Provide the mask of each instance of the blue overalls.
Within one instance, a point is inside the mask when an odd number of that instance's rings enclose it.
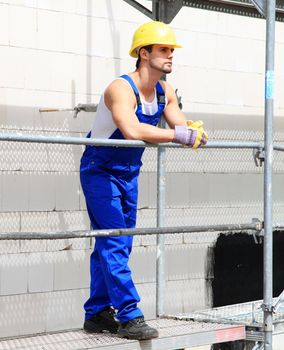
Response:
[[[138,185],[137,180],[142,163],[141,158],[145,148],[131,147],[123,147],[87,146],[81,159],[80,178],[86,201],[87,208],[91,223],[92,229],[134,228],[136,224],[136,215],[138,191]],[[117,319],[122,323],[143,315],[137,305],[140,299],[131,277],[131,272],[128,266],[128,262],[132,247],[133,236],[126,236],[97,237],[93,253],[90,258],[90,271],[91,275],[90,296],[84,306],[86,320],[99,313],[109,306],[113,306],[117,311]],[[156,86],[158,106],[158,110],[155,115],[149,116],[142,113],[142,107],[138,91],[132,79],[126,74],[121,77],[129,82],[136,96],[137,102],[136,115],[140,122],[156,126],[160,119],[165,107],[165,94],[159,82]],[[125,139],[120,131],[116,129],[109,139]]]

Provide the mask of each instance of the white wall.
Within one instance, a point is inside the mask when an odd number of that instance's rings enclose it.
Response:
[[[34,134],[84,136],[91,126],[93,114],[82,113],[74,120],[72,112],[40,113],[39,108],[73,108],[77,103],[97,102],[102,91],[114,77],[134,69],[135,60],[128,56],[132,33],[141,23],[150,20],[122,0],[8,0],[0,2],[0,124],[2,131]],[[193,9],[184,7],[171,23],[183,47],[175,52],[175,68],[168,80],[181,94],[185,112],[191,118],[204,120],[211,139],[254,140],[262,139],[263,134],[265,22],[261,20]],[[7,336],[82,326],[82,306],[88,294],[88,264],[91,242],[84,239],[59,241],[0,241],[0,309],[3,316],[0,320],[0,336]],[[84,147],[72,146],[0,142],[0,232],[52,231],[86,229],[89,225],[78,177],[79,160]],[[167,197],[167,225],[175,225],[250,222],[251,217],[262,217],[262,168],[255,168],[250,151],[172,151],[168,151]],[[206,256],[217,235],[191,235],[167,236],[167,300],[176,299],[176,305],[167,309],[168,313],[183,312],[210,305],[210,291],[206,282]],[[148,319],[155,316],[155,237],[137,237],[131,263],[135,280],[142,297],[142,307]],[[156,196],[155,151],[147,149],[144,160],[145,166],[140,178],[138,226],[156,226]],[[276,23],[276,72],[275,105],[276,139],[283,142],[284,90],[284,24]],[[281,219],[284,197],[282,182],[283,174],[283,156],[277,154],[275,160],[275,217]],[[148,264],[147,273],[140,266]],[[150,6],[150,1],[143,1],[144,6]]]

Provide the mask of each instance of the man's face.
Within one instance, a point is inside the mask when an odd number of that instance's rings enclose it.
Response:
[[[160,45],[153,45],[152,51],[149,55],[149,65],[150,67],[159,71],[164,74],[166,74],[171,73],[172,69],[172,63],[174,48],[170,46]]]

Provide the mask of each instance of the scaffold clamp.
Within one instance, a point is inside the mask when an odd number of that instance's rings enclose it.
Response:
[[[261,306],[261,308],[264,312],[275,313],[275,309],[274,305],[270,304],[268,304],[262,303]]]
[[[86,112],[96,112],[97,110],[97,104],[89,103],[87,104],[79,104],[76,106],[74,108],[75,113],[74,114],[74,118],[76,118],[79,112],[83,111]]]
[[[265,155],[264,148],[256,148],[258,149],[253,149],[253,155],[254,161],[256,166],[259,167],[260,165],[260,168],[265,160]]]
[[[253,234],[254,242],[257,244],[262,243],[262,240],[264,236],[264,232],[263,227],[264,229],[264,223],[257,218],[253,218],[251,222],[255,224],[255,230],[257,231],[253,231],[252,236]]]
[[[273,312],[276,312],[282,305],[283,307],[284,297],[284,289],[274,302],[272,306],[273,310]]]
[[[182,101],[181,102],[182,97],[178,95],[178,89],[176,89],[175,92],[178,104],[180,109],[182,110],[183,106]]]

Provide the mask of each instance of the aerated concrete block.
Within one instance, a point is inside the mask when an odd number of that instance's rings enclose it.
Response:
[[[46,327],[46,331],[54,331],[62,329],[72,329],[72,305],[74,298],[74,290],[65,290],[61,291],[53,292],[46,294],[46,313],[45,317]]]
[[[54,276],[54,272],[53,253],[49,252],[50,253],[32,253],[27,255],[28,263],[28,289],[29,293],[53,291]]]
[[[0,232],[16,232],[20,230],[20,223],[21,217],[20,219],[20,214],[16,212],[0,212]],[[2,175],[0,172],[0,177],[1,179]],[[1,185],[1,181],[0,179],[0,183]]]
[[[11,4],[10,10],[9,41],[10,46],[34,48],[36,44],[37,23],[37,17],[38,13],[35,8],[31,8],[20,6],[12,6]],[[19,25],[21,29],[19,30]]]
[[[1,311],[0,326],[0,338],[5,337],[39,333],[43,332],[63,330],[74,328],[81,328],[83,323],[83,303],[89,293],[88,289],[80,289],[78,290],[38,293],[33,293],[22,295],[0,296],[0,307]]]
[[[86,212],[82,211],[55,211],[51,212],[47,212],[48,227],[48,231],[72,231],[89,229],[90,225],[89,224],[89,220]]]
[[[166,288],[164,292],[164,303],[165,313],[169,315],[173,315],[178,314],[183,312],[183,282],[182,280],[178,280],[176,281],[167,281],[166,284]]]
[[[31,239],[33,240],[21,240],[19,241],[20,247],[20,252],[23,253],[34,253],[45,252],[47,249],[47,241],[45,240],[37,240]]]
[[[89,298],[90,292],[89,288],[90,287],[82,289],[74,290],[72,296],[73,294],[72,305],[72,328],[82,328],[84,321],[84,304],[87,300]]]
[[[54,210],[55,206],[55,178],[46,173],[47,174],[29,174],[28,178],[29,188],[29,211],[47,211]]]
[[[54,176],[55,188],[55,206],[56,210],[74,211],[79,210],[79,199],[78,195],[79,187],[79,177],[78,173],[74,173],[64,174],[58,174]]]
[[[133,279],[134,279],[136,283],[145,283],[154,282],[156,279],[156,247],[152,246],[145,247],[134,247],[130,258],[129,265],[131,269],[133,275]]]
[[[29,175],[18,173],[2,173],[2,189],[1,193],[2,201],[2,210],[7,212],[11,211],[14,212],[21,211],[25,211],[29,210]]]
[[[0,295],[22,294],[28,292],[28,273],[27,254],[20,254],[6,254],[0,256]]]
[[[46,331],[45,321],[46,309],[46,293],[40,293],[38,294],[28,294],[5,296],[0,296],[0,307],[1,311],[0,326],[0,338],[5,337],[19,336],[19,335],[39,333]]]
[[[1,4],[0,7],[0,44],[3,45],[9,45],[9,31],[6,29],[9,28],[9,18],[10,6],[7,4]]]
[[[148,188],[149,200],[149,204],[148,204],[150,208],[155,208],[157,205],[157,174],[154,172],[149,172],[148,177]]]
[[[136,288],[141,299],[140,303],[138,303],[138,307],[140,308],[144,315],[146,320],[155,319],[156,317],[156,284],[154,283],[136,283]]]
[[[189,186],[190,178],[189,174],[183,173],[168,173],[167,175],[166,188],[166,193],[167,203],[170,203],[172,207],[173,206],[184,206],[184,205],[188,206],[189,204]]]
[[[30,211],[26,212],[22,212],[20,213],[21,223],[21,231],[24,232],[48,232],[48,222],[47,220],[48,216],[48,212],[46,211]]]
[[[168,280],[206,279],[207,274],[206,270],[207,266],[208,253],[209,253],[207,244],[183,244],[179,245],[166,245],[166,272]]]
[[[80,40],[83,38],[88,38],[89,33],[88,29],[90,28],[88,24],[92,19],[92,17],[83,16],[73,13],[75,14],[68,13],[64,13],[63,20],[63,45],[62,49],[66,52],[70,52],[82,55],[86,54],[89,44],[92,44],[90,38],[86,40]]]
[[[0,46],[0,53],[3,61],[3,65],[0,69],[0,73],[3,78],[1,86],[7,88],[19,88],[23,89],[25,84],[24,79],[23,70],[22,72],[23,66],[23,61],[18,59],[20,54],[21,56],[22,50],[18,48],[12,48],[9,46]]]
[[[77,251],[68,251],[54,252],[54,291],[62,290],[82,288],[89,286],[89,253],[85,251]]]
[[[60,51],[64,50],[63,49],[63,24],[64,14],[61,12],[49,11],[37,10],[37,37],[36,35],[37,42],[37,49]]]
[[[200,278],[202,279],[196,279],[184,280],[182,284],[182,289],[183,293],[182,297],[183,303],[183,313],[186,313],[197,310],[200,310],[212,307],[212,289],[210,284],[207,280]]]
[[[192,280],[184,280],[170,281],[166,282],[165,301],[165,313],[167,314],[176,315],[182,313],[187,313],[192,311],[197,310],[203,309],[210,306],[210,296],[207,295],[206,284],[204,279],[196,279]],[[174,299],[174,303],[172,302]]]
[[[141,235],[137,235],[133,237],[133,247],[137,247],[141,246],[141,244],[142,238],[141,240]]]
[[[20,251],[20,242],[15,240],[1,240],[0,247],[0,254],[12,254],[19,253]]]
[[[85,198],[81,185],[79,187],[79,207],[81,211],[85,211],[87,210]]]
[[[148,178],[148,173],[143,173],[143,172],[139,175],[138,182],[138,186],[140,190],[139,189],[138,204],[138,208],[142,208],[150,206],[149,205],[149,199],[148,186],[148,182],[149,176]]]

